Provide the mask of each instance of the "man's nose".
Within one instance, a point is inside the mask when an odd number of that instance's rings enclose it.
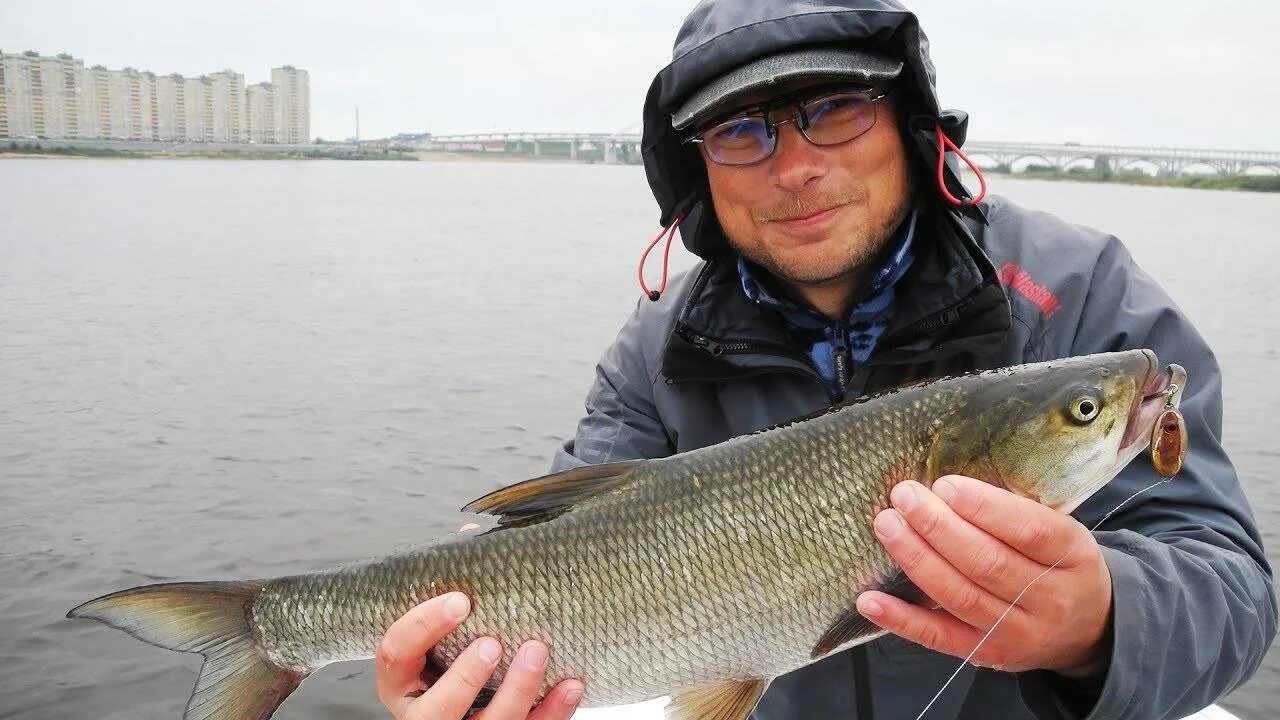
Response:
[[[776,127],[776,146],[772,158],[773,172],[775,185],[781,189],[793,192],[803,191],[810,185],[816,182],[826,174],[826,161],[821,149],[805,138],[795,122],[785,122]]]

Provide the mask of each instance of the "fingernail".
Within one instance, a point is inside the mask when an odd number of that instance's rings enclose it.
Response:
[[[917,504],[917,499],[916,491],[913,483],[908,481],[897,484],[891,492],[891,500],[894,506],[903,511],[908,511]]]
[[[880,615],[883,611],[883,606],[876,600],[872,598],[867,598],[859,597],[856,603],[856,606],[860,613],[866,616],[875,616]]]
[[[468,597],[463,593],[450,593],[445,599],[444,603],[447,614],[454,620],[461,620],[466,617],[470,609],[470,602]]]
[[[952,480],[944,478],[934,482],[932,488],[933,492],[946,503],[950,505],[956,496],[957,488]]]
[[[874,521],[874,526],[878,535],[884,538],[894,538],[903,530],[903,524],[900,515],[896,512],[892,510],[886,510],[877,515]]]
[[[565,692],[564,699],[566,705],[575,706],[580,702],[583,696],[584,692],[583,688],[579,687],[575,687]]]
[[[485,662],[489,664],[495,664],[501,655],[502,651],[501,643],[494,639],[489,637],[483,637],[475,641],[475,646],[479,657]]]
[[[521,648],[524,662],[529,669],[536,671],[540,671],[545,668],[548,658],[548,653],[546,647],[540,642],[534,642],[528,643]]]

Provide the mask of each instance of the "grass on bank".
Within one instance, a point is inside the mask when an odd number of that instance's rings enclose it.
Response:
[[[1006,164],[989,171],[1019,178],[1043,180],[1061,180],[1083,182],[1114,183],[1135,185],[1258,192],[1280,192],[1280,175],[1252,175],[1230,176],[1206,175],[1182,175],[1170,177],[1154,176],[1135,171],[1115,172],[1104,167],[1091,169],[1080,167],[1071,168],[1065,171],[1044,166],[1031,166],[1019,173],[1013,173]]]

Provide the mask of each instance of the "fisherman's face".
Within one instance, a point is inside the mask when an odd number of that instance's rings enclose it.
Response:
[[[730,243],[750,260],[787,282],[800,287],[822,287],[848,281],[869,268],[910,209],[910,182],[906,152],[890,95],[877,104],[875,125],[864,134],[840,145],[818,146],[809,142],[792,122],[779,125],[776,149],[768,158],[750,166],[724,166],[704,158],[716,216]]]

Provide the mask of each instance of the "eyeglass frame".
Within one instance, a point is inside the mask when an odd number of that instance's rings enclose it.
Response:
[[[880,88],[861,86],[845,86],[859,89],[836,89],[841,86],[826,85],[816,89],[793,93],[765,102],[738,108],[702,125],[702,130],[687,137],[683,142],[703,145],[702,154],[712,162],[725,167],[747,167],[767,160],[777,149],[778,128],[785,123],[794,123],[797,129],[807,142],[819,147],[834,147],[856,139],[870,132],[878,121],[878,110],[876,104],[891,94],[891,88]],[[815,142],[806,132],[809,126],[809,120],[804,111],[804,105],[830,97],[848,94],[863,94],[868,96],[875,115],[871,125],[860,133],[842,141],[826,144]],[[716,160],[706,151],[704,135],[730,122],[755,117],[763,117],[767,138],[774,140],[767,154],[756,160],[745,163],[724,163]],[[792,116],[772,122],[769,116],[776,110],[789,107],[795,108]]]

